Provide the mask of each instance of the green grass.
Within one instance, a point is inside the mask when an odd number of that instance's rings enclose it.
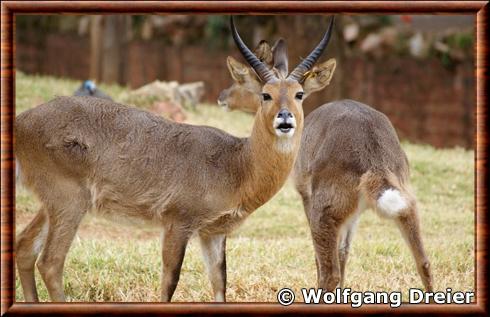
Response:
[[[474,290],[474,152],[461,149],[435,149],[429,146],[404,143],[402,145],[408,156],[411,166],[413,186],[419,200],[424,242],[432,264],[435,288],[441,290],[450,287],[454,290]],[[317,284],[313,249],[307,224],[299,197],[289,181],[275,197],[249,217],[242,226],[229,237],[227,247],[228,279],[227,297],[229,301],[239,302],[248,301],[275,302],[278,289],[288,287],[298,292],[303,287],[313,287]],[[65,292],[69,301],[158,301],[160,272],[159,232],[154,229],[125,226],[88,216],[84,220],[67,258],[64,275]],[[346,286],[358,290],[402,291],[406,299],[407,289],[413,287],[422,288],[413,260],[395,225],[389,221],[380,219],[371,211],[366,211],[362,216],[353,244],[347,268]],[[50,99],[54,96],[71,94],[78,86],[80,82],[48,77],[28,76],[17,72],[16,85],[16,107],[18,113]],[[174,296],[174,301],[211,301],[211,288],[204,271],[198,244],[193,240],[187,251],[178,287]],[[215,126],[238,136],[246,136],[251,132],[253,116],[237,112],[224,112],[217,107],[199,105],[196,110],[187,110],[188,122]],[[38,204],[26,190],[18,187],[16,205],[17,232],[23,228],[34,215]],[[117,100],[127,100],[127,89],[113,85],[100,86]],[[37,278],[41,301],[48,300],[47,293],[38,274]],[[23,300],[21,288],[17,278],[16,300]]]

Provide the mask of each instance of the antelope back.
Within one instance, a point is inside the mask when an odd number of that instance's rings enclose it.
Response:
[[[314,174],[316,179],[327,179],[332,182],[342,182],[342,180],[352,180],[352,183],[342,185],[341,188],[351,188],[355,192],[359,183],[359,178],[368,171],[379,172],[383,174],[388,170],[398,176],[400,183],[405,183],[408,179],[408,162],[406,156],[400,146],[396,132],[389,120],[383,113],[377,111],[369,106],[353,100],[339,100],[321,106],[314,110],[306,119],[302,141],[295,167],[295,176],[297,183],[301,183]]]

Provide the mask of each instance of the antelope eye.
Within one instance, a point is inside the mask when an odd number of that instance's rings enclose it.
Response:
[[[302,100],[304,95],[304,92],[298,92],[297,94],[296,92],[295,98],[299,100]]]
[[[262,93],[262,97],[264,101],[268,101],[272,99],[271,95],[267,93]]]

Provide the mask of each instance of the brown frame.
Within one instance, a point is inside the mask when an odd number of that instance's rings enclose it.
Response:
[[[1,315],[28,315],[137,314],[141,315],[182,314],[222,314],[229,313],[256,314],[305,313],[309,314],[332,313],[345,315],[359,313],[367,314],[386,313],[410,314],[417,313],[437,315],[469,313],[473,315],[485,315],[489,314],[488,289],[486,279],[488,275],[488,220],[486,199],[487,167],[487,134],[485,122],[487,118],[486,88],[488,84],[488,1],[316,1],[312,2],[290,1],[182,1],[155,2],[151,1],[131,1],[109,2],[83,1],[3,1],[1,5],[1,269]],[[369,13],[398,14],[402,13],[423,14],[476,14],[476,36],[477,42],[475,46],[476,62],[475,74],[477,82],[476,96],[475,163],[476,172],[475,179],[476,200],[475,204],[476,296],[476,303],[467,305],[409,305],[405,304],[396,309],[391,309],[385,305],[368,305],[354,310],[348,305],[306,305],[300,303],[285,307],[272,303],[238,303],[226,304],[204,303],[61,303],[15,303],[14,242],[15,223],[14,211],[15,201],[13,139],[15,65],[14,28],[15,14],[46,14],[48,13],[88,14],[127,13],[167,13],[208,14],[212,13],[281,14],[346,13],[350,14]]]

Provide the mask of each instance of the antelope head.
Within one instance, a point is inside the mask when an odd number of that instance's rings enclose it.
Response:
[[[327,86],[330,82],[336,67],[336,63],[335,59],[330,59],[317,65],[314,65],[327,45],[331,34],[334,18],[332,17],[329,27],[322,39],[315,49],[288,76],[287,51],[286,44],[283,39],[279,39],[272,48],[266,41],[261,41],[259,45],[255,50],[255,55],[269,71],[264,73],[273,73],[275,81],[284,80],[290,82],[297,82],[302,88],[301,101],[307,98],[311,93],[321,90]],[[263,78],[257,70],[249,63],[253,67],[249,67],[235,60],[232,56],[227,57],[227,65],[234,82],[231,87],[223,90],[220,94],[218,100],[218,104],[228,110],[233,110],[237,109],[242,111],[255,113],[264,103],[263,93],[269,80]],[[294,89],[292,85],[290,89]]]

